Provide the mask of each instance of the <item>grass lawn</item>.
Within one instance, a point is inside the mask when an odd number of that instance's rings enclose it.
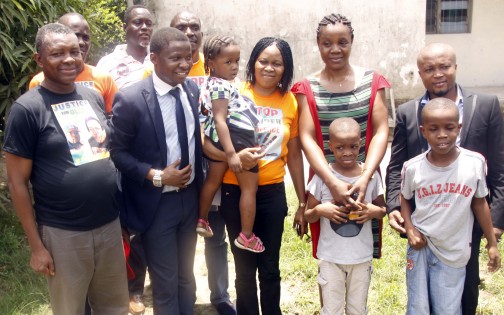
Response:
[[[0,209],[0,315],[31,315],[50,314],[45,279],[31,271],[29,265],[29,250],[22,230],[9,205],[4,203],[4,209]],[[293,212],[297,206],[297,200],[293,188],[288,186],[289,215],[285,222],[285,230],[281,252],[282,286],[282,309],[285,314],[314,314],[319,311],[319,299],[316,281],[317,263],[311,256],[311,243],[299,240],[291,227]],[[373,261],[374,271],[369,296],[369,313],[383,315],[404,314],[406,302],[405,271],[405,256],[406,240],[402,239],[390,229],[386,221],[384,222],[383,259]],[[504,274],[501,270],[494,274],[489,274],[485,271],[487,259],[483,241],[480,262],[481,277],[483,281],[480,291],[480,305],[478,309],[478,314],[504,314]],[[504,250],[502,242],[499,246],[501,255],[504,255]]]

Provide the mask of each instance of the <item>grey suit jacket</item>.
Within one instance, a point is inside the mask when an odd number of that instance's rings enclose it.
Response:
[[[494,226],[504,230],[504,133],[503,118],[497,97],[483,94],[477,94],[461,88],[463,99],[463,118],[461,134],[461,147],[478,152],[486,158],[488,167],[487,182],[490,191],[489,202]],[[400,201],[401,173],[404,162],[428,150],[428,144],[426,140],[421,134],[419,127],[421,123],[421,112],[420,99],[410,101],[398,107],[391,152],[391,159],[387,168],[386,183],[387,189],[386,193],[387,209],[388,213],[395,210],[400,210]]]

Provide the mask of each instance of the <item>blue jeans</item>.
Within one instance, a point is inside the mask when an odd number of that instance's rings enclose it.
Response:
[[[427,246],[419,250],[415,250],[408,245],[407,252],[407,266],[406,270],[407,288],[408,297],[407,310],[407,315],[422,315],[426,314],[441,315],[458,315],[462,314],[461,307],[461,299],[464,285],[466,270],[465,266],[460,268],[453,268],[441,262]]]
[[[280,303],[280,295],[281,291],[280,282],[279,255],[283,231],[284,221],[287,214],[287,206],[284,182],[281,183],[259,186],[256,199],[256,214],[253,232],[262,240],[266,250],[259,254],[237,248],[233,242],[241,231],[240,210],[239,212],[240,189],[238,185],[222,184],[222,191],[221,214],[225,220],[229,238],[231,243],[231,249],[235,262],[236,276],[235,285],[237,297],[237,313],[241,315],[259,315],[259,305],[257,297],[257,286],[256,282],[257,274],[259,279],[261,311],[263,315],[276,315],[281,314]]]
[[[214,305],[231,300],[229,299],[228,288],[229,283],[228,276],[228,268],[227,251],[228,245],[226,241],[225,227],[225,223],[218,210],[220,206],[212,206],[212,207],[208,215],[208,219],[214,235],[209,238],[204,238],[205,242],[205,258],[208,271],[208,284],[210,291],[210,302]]]

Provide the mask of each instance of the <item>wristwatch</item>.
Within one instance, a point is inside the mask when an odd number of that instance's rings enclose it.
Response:
[[[154,170],[154,174],[153,179],[152,181],[154,186],[159,187],[163,187],[162,180],[163,171],[159,170]]]
[[[305,208],[306,207],[306,203],[302,202],[298,204],[300,205],[297,207],[301,208]]]

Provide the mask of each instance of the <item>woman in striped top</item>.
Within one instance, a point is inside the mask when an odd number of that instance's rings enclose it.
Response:
[[[355,200],[362,202],[369,182],[386,152],[388,137],[388,115],[384,91],[390,85],[384,77],[371,70],[353,65],[349,62],[354,35],[351,23],[345,16],[338,14],[330,14],[322,19],[317,28],[317,41],[321,57],[325,65],[322,69],[294,85],[292,91],[296,96],[299,106],[299,132],[302,148],[310,165],[310,178],[315,172],[330,190],[336,205],[345,206],[341,212],[348,212],[351,207],[359,208]],[[355,183],[351,184],[339,180],[331,172],[327,164],[334,161],[328,146],[328,128],[333,120],[341,117],[349,117],[355,119],[361,127],[361,146],[358,161],[364,163],[361,176]],[[372,226],[374,245],[373,257],[377,258],[381,257],[381,220],[373,219]],[[313,243],[313,256],[316,257],[320,228],[319,223],[310,223]]]
[[[323,18],[317,29],[317,41],[321,57],[325,65],[323,69],[309,76],[304,80],[296,84],[292,89],[298,101],[300,113],[299,123],[300,135],[303,150],[312,169],[330,188],[336,203],[343,205],[354,204],[351,196],[357,192],[359,202],[363,199],[369,179],[378,167],[386,151],[388,136],[388,115],[385,100],[384,88],[391,87],[384,77],[371,70],[349,64],[349,60],[354,36],[351,22],[345,17],[339,14],[332,14]],[[335,118],[350,117],[354,119],[360,124],[362,144],[358,160],[365,163],[362,175],[358,181],[351,187],[347,184],[336,179],[331,173],[327,166],[333,157],[327,146],[329,125]]]

